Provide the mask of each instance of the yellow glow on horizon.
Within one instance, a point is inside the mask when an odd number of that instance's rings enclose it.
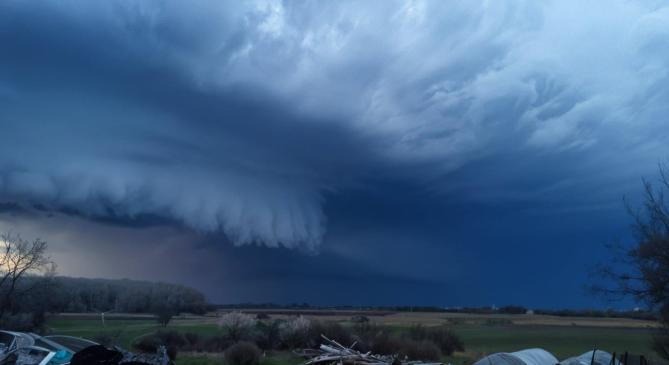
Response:
[[[5,254],[0,254],[0,271],[5,271],[9,269],[9,263],[7,262]]]

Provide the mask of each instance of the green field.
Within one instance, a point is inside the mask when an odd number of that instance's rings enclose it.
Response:
[[[459,316],[457,321],[441,316],[420,316],[408,317],[404,315],[371,318],[376,322],[389,325],[401,330],[412,323],[432,324],[450,324],[452,330],[462,338],[467,351],[443,360],[458,364],[470,363],[486,354],[497,352],[506,352],[535,347],[543,348],[551,352],[559,359],[570,357],[596,348],[619,353],[626,351],[655,357],[650,347],[652,330],[648,324],[628,321],[605,321],[590,319],[562,319],[538,317],[528,321],[526,317],[506,317],[499,325],[482,316]],[[101,334],[113,336],[122,347],[131,348],[132,343],[144,335],[149,334],[161,328],[152,320],[147,318],[127,319],[107,319],[104,326],[99,318],[66,317],[59,316],[48,319],[49,332],[85,337],[94,339]],[[194,332],[205,336],[219,334],[221,330],[216,326],[214,317],[191,317],[174,320],[167,328],[183,332]],[[177,360],[177,365],[199,365],[222,364],[221,354],[186,354],[180,353]],[[263,365],[297,365],[301,360],[289,353],[279,353],[269,354],[263,361]],[[345,323],[344,316],[339,317],[319,317],[320,320],[333,320]]]
[[[117,343],[121,346],[129,349],[134,341],[143,336],[164,328],[156,324],[156,321],[145,319],[135,319],[129,320],[125,319],[117,320],[114,319],[106,320],[104,327],[99,319],[81,319],[59,318],[50,318],[47,324],[50,333],[77,336],[92,339],[100,335],[107,335],[117,338]],[[218,327],[213,323],[208,323],[200,321],[186,320],[175,320],[166,328],[177,330],[181,332],[191,332],[203,335],[214,335],[220,331]]]

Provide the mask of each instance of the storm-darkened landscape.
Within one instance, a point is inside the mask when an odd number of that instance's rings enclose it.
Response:
[[[422,0],[308,1],[252,0],[248,1],[70,0],[33,2],[0,0],[0,365],[197,365],[640,365],[669,363],[669,200],[669,37],[669,6],[657,1],[494,1]]]

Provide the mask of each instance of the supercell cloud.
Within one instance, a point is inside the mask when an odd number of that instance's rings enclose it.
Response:
[[[130,222],[152,217],[184,225],[204,233],[223,232],[233,243],[318,249],[328,227],[327,199],[349,188],[375,190],[372,181],[402,181],[447,201],[448,192],[458,188],[458,179],[449,176],[494,156],[505,157],[486,172],[504,170],[508,180],[524,179],[525,175],[545,168],[543,157],[555,162],[553,168],[579,172],[597,166],[605,170],[590,185],[639,175],[634,162],[661,159],[666,152],[666,120],[669,92],[669,8],[655,1],[511,1],[257,2],[69,1],[35,2],[3,1],[0,11],[0,201],[31,209]],[[501,191],[486,186],[485,176],[468,195],[490,199],[527,199],[528,192]],[[542,182],[537,191],[552,191],[583,182],[577,177],[570,180]],[[591,157],[574,159],[581,152]]]

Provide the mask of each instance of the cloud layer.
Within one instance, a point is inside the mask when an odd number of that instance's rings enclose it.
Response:
[[[638,175],[638,161],[657,160],[667,153],[666,125],[669,65],[669,8],[650,1],[618,1],[582,3],[577,1],[521,2],[422,1],[370,3],[352,2],[204,2],[112,1],[98,4],[67,1],[46,3],[4,2],[0,5],[0,200],[29,206],[95,217],[135,220],[148,215],[179,222],[202,232],[223,232],[235,243],[317,249],[326,231],[325,198],[350,187],[374,190],[371,180],[402,180],[442,194],[458,189],[457,171],[468,171],[487,159],[499,160],[504,166],[486,169],[495,185],[467,191],[481,199],[526,199],[582,183],[578,172],[602,169],[589,185]],[[526,186],[510,192],[501,176],[514,182],[550,160],[552,168],[573,173],[571,181],[542,181],[534,192]],[[487,184],[475,179],[464,182],[478,186]]]

